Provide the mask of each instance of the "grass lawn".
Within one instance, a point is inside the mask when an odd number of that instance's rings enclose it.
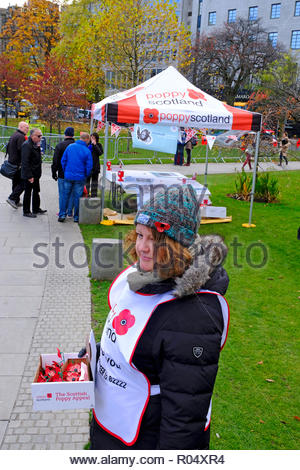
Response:
[[[225,265],[230,277],[229,288],[226,297],[232,310],[228,341],[221,355],[219,371],[214,392],[211,429],[211,449],[298,449],[300,441],[300,417],[299,372],[300,275],[299,255],[300,242],[297,238],[297,230],[300,225],[300,171],[276,173],[281,189],[280,202],[276,204],[254,203],[253,218],[256,228],[250,229],[242,228],[242,223],[248,222],[249,204],[226,197],[227,193],[234,192],[235,175],[208,175],[208,183],[214,205],[227,206],[227,215],[233,215],[232,223],[201,226],[200,233],[218,233],[224,237],[230,249]],[[107,300],[108,282],[99,282],[92,280],[93,326],[98,340],[108,311]],[[127,231],[128,227],[117,226],[107,227],[101,226],[81,226],[82,234],[87,245],[91,247],[93,237],[106,237],[116,238]]]

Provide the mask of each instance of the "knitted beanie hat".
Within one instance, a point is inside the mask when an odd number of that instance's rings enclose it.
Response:
[[[140,224],[148,226],[155,229],[159,232],[163,232],[169,237],[186,247],[190,247],[195,240],[201,219],[199,203],[197,199],[196,193],[191,185],[180,185],[167,188],[163,191],[159,192],[142,207],[138,212],[135,219],[135,224]]]
[[[65,130],[64,134],[65,136],[74,137],[74,128],[72,127],[67,127]]]

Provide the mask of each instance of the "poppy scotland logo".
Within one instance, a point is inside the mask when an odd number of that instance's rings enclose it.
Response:
[[[157,109],[153,109],[148,108],[144,109],[144,123],[149,124],[149,123],[154,124],[155,124],[158,122],[159,118],[159,112]]]
[[[190,98],[195,100],[200,99],[207,101],[206,100],[205,95],[201,92],[195,91],[197,90],[189,89],[188,90],[187,89],[188,93],[188,94]]]
[[[128,331],[128,329],[132,327],[135,323],[135,318],[132,314],[131,316],[130,310],[126,309],[125,309],[120,312],[118,316],[116,316],[113,320],[112,325],[115,330],[117,335],[125,335]]]
[[[52,398],[52,393],[47,393],[47,398]]]

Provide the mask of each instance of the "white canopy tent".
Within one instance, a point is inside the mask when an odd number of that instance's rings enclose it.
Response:
[[[105,130],[104,161],[102,179],[102,216],[104,205],[104,197],[106,174],[108,131],[109,122],[120,124],[157,124],[171,126],[231,130],[240,130],[253,131],[257,133],[255,159],[249,219],[249,227],[251,223],[256,174],[256,167],[262,118],[261,114],[254,113],[229,106],[204,92],[191,83],[173,67],[171,66],[162,72],[134,88],[108,97],[93,106],[93,114],[92,118],[106,123]]]

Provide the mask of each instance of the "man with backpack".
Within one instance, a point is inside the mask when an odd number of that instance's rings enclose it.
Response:
[[[17,170],[12,179],[12,192],[8,198],[7,201],[8,204],[16,210],[20,204],[20,197],[24,189],[24,183],[21,177],[21,148],[23,144],[27,138],[27,134],[29,130],[29,126],[26,122],[22,121],[18,124],[18,128],[14,134],[10,138],[7,146],[8,162],[12,164],[17,166]]]

